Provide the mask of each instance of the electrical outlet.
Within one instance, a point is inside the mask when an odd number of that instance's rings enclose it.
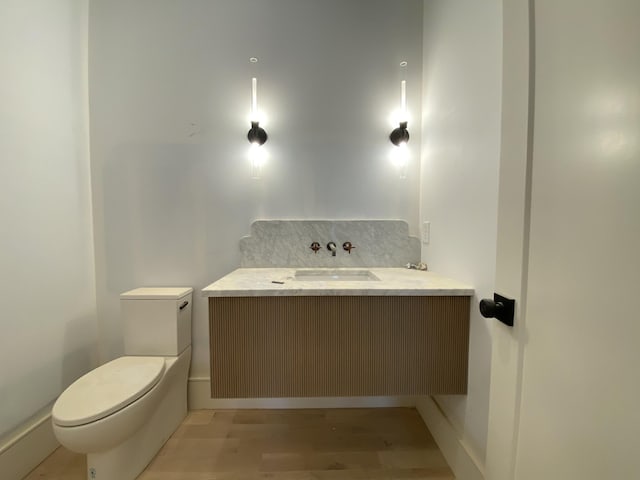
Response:
[[[430,238],[430,223],[429,221],[425,221],[424,223],[423,221],[422,234],[422,243],[425,244],[429,244]]]

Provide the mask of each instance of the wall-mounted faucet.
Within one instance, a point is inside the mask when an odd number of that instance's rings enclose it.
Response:
[[[347,251],[350,255],[352,249],[356,248],[357,247],[350,242],[348,241],[343,243],[343,250]]]
[[[337,249],[335,242],[329,242],[327,245],[327,249],[332,252],[332,256],[334,256],[335,258]]]

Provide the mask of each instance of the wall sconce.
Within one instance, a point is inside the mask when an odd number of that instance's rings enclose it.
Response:
[[[407,121],[403,121],[399,123],[399,127],[394,129],[389,136],[390,140],[395,146],[399,146],[403,143],[407,143],[410,137],[409,133],[407,129],[408,123]]]
[[[406,80],[401,80],[401,102],[398,121],[399,125],[397,128],[393,129],[389,136],[391,143],[395,146],[392,151],[392,161],[400,171],[400,178],[406,178],[406,170],[409,158],[409,153],[407,145],[410,138],[407,128],[408,124],[408,117],[406,105]],[[404,76],[407,63],[408,62],[404,61],[400,63]]]
[[[251,120],[251,128],[248,132],[247,137],[250,143],[254,144],[263,145],[267,140],[268,136],[265,130],[259,126],[259,122],[257,106],[257,80],[254,76],[252,79],[252,97]]]
[[[247,137],[251,145],[249,151],[249,158],[251,165],[251,174],[252,178],[260,178],[262,167],[266,161],[267,157],[267,153],[262,146],[267,140],[268,136],[266,132],[259,124],[259,116],[257,104],[257,78],[253,77],[252,82],[251,111],[251,118],[250,116],[251,127],[247,134]],[[257,63],[257,58],[253,57],[250,60],[251,63]]]

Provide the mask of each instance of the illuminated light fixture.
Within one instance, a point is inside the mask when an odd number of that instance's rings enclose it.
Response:
[[[407,131],[408,122],[404,121],[399,123],[399,127],[395,128],[391,133],[389,137],[391,142],[396,146],[401,146],[402,144],[406,145],[410,137],[408,130]]]
[[[407,143],[410,137],[409,133],[407,129],[408,125],[406,103],[406,80],[401,80],[401,103],[399,123],[399,127],[394,129],[389,136],[390,140],[394,145],[399,146],[403,143]],[[403,68],[407,66],[407,62],[405,60],[399,64]]]
[[[407,129],[408,124],[406,108],[406,81],[402,79],[401,84],[401,103],[399,127],[394,129],[389,136],[390,140],[395,146],[399,146],[407,143],[410,137],[409,133]]]
[[[406,178],[406,169],[409,158],[409,152],[407,144],[410,138],[409,131],[407,130],[408,122],[408,117],[406,105],[406,80],[401,80],[401,102],[399,114],[399,126],[391,131],[389,138],[394,147],[391,155],[392,161],[400,171],[400,178]],[[400,63],[404,75],[407,62],[404,61]]]
[[[251,127],[247,134],[247,137],[251,145],[249,151],[249,158],[251,165],[251,174],[252,178],[260,178],[263,165],[266,163],[267,153],[262,146],[267,141],[268,137],[266,132],[259,124],[259,115],[257,103],[257,78],[253,77],[252,82],[251,109]],[[250,58],[251,63],[257,63],[258,59],[254,57]]]
[[[262,145],[268,140],[268,136],[265,130],[259,126],[258,112],[257,107],[257,80],[254,76],[252,79],[252,98],[251,121],[251,128],[248,132],[247,137],[250,143],[255,144]]]

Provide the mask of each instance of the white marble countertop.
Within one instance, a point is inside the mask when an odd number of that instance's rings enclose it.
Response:
[[[473,288],[458,281],[427,271],[412,270],[404,268],[330,268],[326,269],[310,268],[239,268],[201,290],[204,297],[287,296],[451,296],[471,296],[475,293]],[[371,272],[378,280],[351,280],[347,281],[337,280],[296,279],[296,272],[305,272],[309,273],[321,271],[341,275],[366,271]]]

